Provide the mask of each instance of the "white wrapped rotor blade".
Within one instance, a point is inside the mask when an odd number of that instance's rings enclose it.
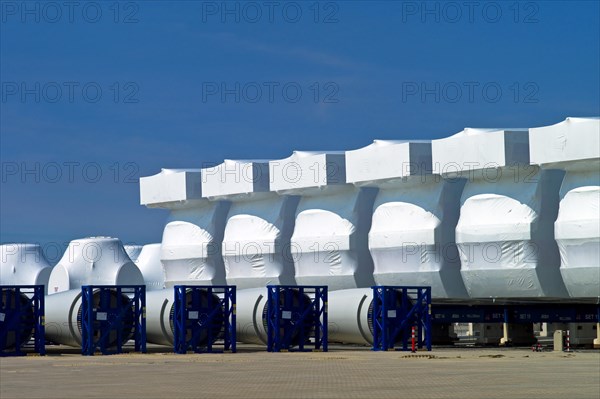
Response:
[[[600,206],[600,162],[596,161],[596,171],[568,171],[561,187],[561,198],[559,214],[555,226],[555,233],[561,256],[561,273],[570,296],[576,298],[600,298]]]
[[[47,340],[53,342],[76,347],[81,346],[81,328],[77,318],[81,305],[81,290],[74,289],[72,290],[64,291],[45,297],[45,335]]]
[[[172,319],[174,300],[174,289],[165,289],[161,290],[151,291],[146,293],[146,334],[148,343],[170,346],[174,345],[174,333]]]
[[[150,208],[168,209],[170,213],[163,231],[161,254],[160,258],[165,271],[165,286],[171,288],[175,285],[186,284],[225,284],[225,271],[221,252],[221,248],[229,203],[221,201],[211,202],[202,197],[202,183],[203,175],[201,169],[162,169],[159,174],[140,178],[140,203]]]
[[[467,182],[461,197],[460,217],[456,229],[456,243],[461,257],[461,273],[470,298],[561,298],[567,295],[559,270],[560,259],[552,228],[558,209],[558,192],[563,175],[561,171],[544,171],[529,162],[529,137],[527,129],[467,129],[453,136],[431,142],[434,168],[449,179],[466,178]]]
[[[561,263],[560,270],[570,296],[574,298],[600,298],[600,118],[569,118],[554,125],[530,129],[530,152],[532,161],[545,169],[560,169],[566,172],[560,191],[560,203],[558,215],[554,226],[555,236],[560,252]]]
[[[264,320],[267,304],[267,288],[257,288],[253,289],[247,289],[236,291],[236,337],[239,342],[258,344],[263,345],[267,345],[267,328]]]
[[[233,200],[228,217],[223,243],[222,250],[226,271],[228,284],[235,285],[240,289],[258,287],[263,287],[270,284],[295,285],[293,262],[291,256],[289,242],[293,229],[294,215],[297,204],[297,198],[292,196],[279,196],[274,193],[266,193],[243,200]]]
[[[299,195],[300,201],[296,210],[294,231],[290,241],[291,254],[294,264],[297,283],[301,285],[328,285],[329,290],[369,286],[373,284],[373,263],[368,249],[367,238],[371,220],[371,212],[376,189],[370,188],[361,189],[346,183],[345,154],[341,152],[313,152],[295,151],[290,157],[270,162],[269,166],[272,174],[270,188],[280,194]]]
[[[372,304],[373,292],[371,288],[362,288],[334,291],[328,292],[328,338],[329,342],[360,344],[363,345],[372,345],[373,341],[373,334],[371,322],[369,318],[369,310]]]
[[[290,254],[290,237],[293,230],[294,214],[298,199],[289,195],[280,196],[273,192],[269,192],[269,170],[267,161],[247,161],[225,160],[222,164],[202,170],[205,177],[202,184],[204,196],[213,201],[224,200],[232,203],[228,214],[221,251],[226,270],[227,284],[235,285],[240,289],[258,287],[263,287],[269,284],[295,284],[293,263]]]
[[[561,171],[543,171],[532,165],[531,182],[516,184],[511,176],[492,182],[481,180],[469,181],[465,187],[462,199],[461,215],[457,226],[456,237],[462,264],[461,272],[471,298],[562,297],[567,295],[559,270],[560,260],[558,248],[554,240],[552,225],[555,219],[558,206],[558,192],[562,178]]]
[[[302,196],[296,214],[296,225],[291,241],[291,248],[296,270],[296,282],[301,285],[315,285],[326,284],[332,290],[370,286],[374,284],[373,275],[373,262],[368,247],[368,234],[370,226],[372,208],[376,190],[371,188],[358,188],[351,185],[345,185],[340,187],[328,187],[318,194],[307,194]]]
[[[167,287],[182,284],[213,284],[220,285],[225,284],[225,270],[221,252],[223,236],[229,204],[224,202],[211,203],[205,200],[187,205],[183,208],[173,208],[163,232],[162,251],[161,258],[165,272],[165,283]]]
[[[120,240],[116,238],[106,237],[92,237],[71,241],[61,260],[53,269],[48,282],[49,294],[80,288],[84,285],[144,285],[144,280],[140,271],[127,255]]]
[[[244,289],[236,292],[236,316],[237,320],[236,333],[237,340],[240,342],[266,345],[268,341],[267,324],[268,288]],[[311,302],[309,295],[305,294],[301,294],[299,290],[292,289],[291,292],[286,292],[286,299],[290,295],[288,304],[292,304],[296,308],[301,306],[305,309],[310,306]],[[292,334],[286,337],[292,346],[300,345],[300,335],[297,329],[288,334]],[[313,329],[313,321],[309,319],[304,319],[304,328],[306,333]],[[280,332],[282,338],[287,332],[281,329]],[[279,300],[283,300],[283,295]]]
[[[44,285],[46,294],[48,291],[48,282],[52,269],[52,267],[44,255],[41,246],[38,244],[18,243],[0,244],[0,285]]]
[[[129,257],[133,262],[137,264],[137,260],[142,250],[143,246],[143,245],[131,244],[124,245],[124,247],[125,251]]]
[[[148,292],[146,296],[147,310],[146,315],[146,333],[148,342],[172,347],[174,343],[174,316],[175,294],[174,289],[165,289]],[[211,324],[213,340],[220,335],[224,326],[224,320],[221,319],[222,324],[218,324],[219,318],[218,313],[213,317],[213,323]],[[199,305],[203,308],[207,308],[209,295],[206,290],[202,290],[199,294]],[[208,334],[204,331],[195,338],[199,339],[199,344],[206,343],[203,339],[208,341]],[[186,308],[189,308],[192,300],[191,290],[187,290],[185,298],[186,304]],[[216,294],[212,294],[212,303],[219,303],[219,298]],[[186,341],[191,339],[192,331],[187,331]]]
[[[143,276],[147,291],[162,290],[165,286],[165,274],[163,265],[161,261],[162,249],[160,244],[149,244],[143,246],[135,262]]]
[[[369,234],[369,247],[374,263],[374,277],[377,284],[407,286],[432,286],[432,296],[440,298],[465,298],[467,294],[460,272],[460,261],[455,243],[455,229],[459,214],[461,193],[464,185],[464,179],[449,181],[440,176],[432,174],[431,143],[427,141],[397,141],[375,140],[371,145],[355,150],[346,152],[346,178],[348,182],[360,187],[377,187],[379,191],[373,207],[371,228]]]
[[[74,289],[50,295],[45,298],[45,335],[46,339],[52,342],[80,348],[82,341],[82,327],[81,322],[82,308],[82,293],[81,289]],[[133,310],[130,308],[125,311],[130,313],[128,318],[126,314],[122,319],[130,321],[122,325],[121,338],[121,344],[123,344],[133,337],[133,325],[134,321]],[[125,294],[118,295],[115,290],[110,292],[110,305],[113,309],[119,300],[124,306],[129,302],[129,298]],[[109,333],[107,346],[116,346],[118,342],[118,332],[114,330]],[[94,292],[92,298],[94,309],[100,304],[100,293]]]

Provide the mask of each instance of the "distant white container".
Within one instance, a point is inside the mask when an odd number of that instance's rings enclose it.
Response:
[[[576,298],[600,298],[600,118],[595,118],[569,118],[554,125],[530,129],[530,148],[531,160],[545,169],[561,169],[567,171],[560,190],[560,207],[554,229],[561,257],[561,273],[570,296]]]
[[[168,288],[178,284],[225,284],[225,270],[221,254],[221,247],[229,204],[223,201],[211,202],[202,197],[201,169],[163,169],[159,174],[140,178],[140,203],[150,208],[168,209],[170,213],[163,232],[160,260],[164,268],[165,284]]]
[[[290,237],[293,230],[294,214],[298,201],[297,197],[286,195],[280,196],[273,192],[269,192],[269,165],[267,161],[245,161],[225,160],[223,163],[212,168],[203,169],[202,194],[212,201],[226,201],[231,203],[227,218],[221,250],[225,267],[228,284],[236,285],[239,289],[261,287],[270,284],[294,284],[294,270],[290,250]]]
[[[91,237],[71,241],[59,263],[53,268],[48,281],[48,290],[50,294],[76,289],[84,285],[144,285],[144,280],[140,271],[127,255],[120,240],[116,238],[106,237]]]
[[[343,152],[294,152],[289,158],[270,162],[271,177],[271,189],[282,195],[299,195],[301,198],[295,214],[295,227],[290,243],[292,256],[294,263],[297,283],[303,285],[328,285],[330,290],[370,286],[374,283],[373,276],[373,264],[368,248],[367,237],[371,222],[371,213],[374,199],[377,190],[372,188],[358,188],[345,182],[345,157]]]
[[[501,130],[497,129],[466,129],[456,135],[431,142],[434,171],[450,178],[466,178],[467,182],[462,194],[460,216],[456,229],[456,242],[461,256],[461,273],[470,298],[508,298],[563,297],[567,295],[559,270],[560,258],[553,234],[552,226],[558,210],[558,193],[563,174],[559,171],[545,171],[534,165],[530,165],[529,154],[529,135],[526,129]]]
[[[373,208],[372,224],[369,234],[369,248],[374,261],[374,277],[377,284],[384,285],[417,286],[432,286],[432,296],[440,298],[465,298],[467,294],[460,272],[460,261],[454,240],[456,224],[459,216],[460,198],[465,180],[446,180],[438,175],[432,175],[431,143],[420,141],[393,141],[375,140],[371,145],[346,153],[346,181],[361,187],[375,187],[380,188]]]
[[[0,285],[44,285],[47,293],[48,281],[52,268],[44,255],[41,246],[38,244],[18,243],[0,244]]]

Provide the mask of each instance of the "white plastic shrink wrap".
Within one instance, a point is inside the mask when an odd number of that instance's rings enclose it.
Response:
[[[58,264],[53,268],[48,281],[48,290],[49,294],[77,289],[84,285],[144,285],[143,276],[138,268],[127,255],[120,240],[116,238],[106,237],[91,237],[71,241]]]
[[[467,294],[460,272],[460,261],[454,239],[454,232],[459,215],[460,197],[465,180],[446,181],[438,175],[432,175],[431,146],[429,142],[376,141],[372,145],[346,153],[347,181],[358,186],[378,187],[379,191],[373,208],[372,223],[369,235],[369,248],[374,261],[374,275],[376,283],[383,285],[432,286],[432,296],[440,298],[465,298]]]
[[[557,220],[554,226],[556,239],[560,251],[561,263],[560,270],[570,296],[576,298],[600,298],[600,118],[568,118],[564,121],[551,126],[530,129],[531,161],[549,169],[564,169],[566,173],[560,191],[560,206]]]
[[[130,259],[135,263],[137,263],[137,260],[142,250],[143,246],[144,245],[129,244],[123,245],[125,250]]]
[[[228,214],[221,251],[225,267],[228,284],[236,285],[239,289],[261,287],[271,284],[295,284],[293,263],[290,251],[290,238],[293,231],[295,209],[298,201],[297,197],[285,195],[281,196],[269,191],[269,170],[267,161],[238,161],[228,160],[213,168],[203,169],[203,195],[212,200],[227,200],[232,203]]]
[[[301,198],[296,214],[296,226],[291,240],[292,256],[295,262],[297,283],[304,285],[328,285],[330,290],[373,286],[373,263],[368,248],[368,233],[370,226],[370,217],[376,190],[371,188],[358,188],[348,185],[339,187],[327,187],[318,195],[306,195]]]
[[[0,246],[0,285],[44,285],[47,293],[48,287],[48,281],[52,268],[44,255],[40,244],[16,243],[4,244]]]
[[[222,250],[226,269],[228,283],[236,285],[241,288],[263,287],[269,284],[295,284],[293,263],[290,251],[290,238],[293,231],[294,215],[298,201],[297,197],[289,196],[279,196],[274,193],[266,193],[256,198],[233,202],[228,218]]]
[[[225,284],[225,270],[221,252],[221,247],[229,204],[225,202],[216,202],[212,203],[205,200],[192,202],[181,208],[173,208],[163,232],[162,251],[161,258],[165,273],[165,286],[170,287],[180,284],[191,284],[195,285],[210,284]]]
[[[433,166],[450,178],[464,177],[468,179],[461,198],[460,216],[456,229],[456,240],[461,260],[461,272],[470,298],[497,298],[565,297],[567,293],[559,271],[560,259],[552,227],[558,211],[558,194],[563,175],[562,171],[544,171],[529,163],[528,130],[488,130],[467,129],[449,138],[433,141]]]
[[[373,345],[373,331],[372,318],[369,314],[372,309],[373,292],[371,288],[360,288],[356,289],[351,289],[328,292],[328,337],[330,342],[349,343],[363,345]]]
[[[281,194],[292,194],[301,196],[295,215],[295,226],[291,241],[291,250],[294,263],[297,283],[303,285],[328,285],[330,290],[370,286],[374,283],[373,276],[373,263],[368,249],[367,238],[371,222],[371,213],[376,190],[372,188],[358,188],[345,183],[345,158],[343,153],[309,152],[294,152],[290,158],[270,162],[270,168],[272,172],[271,189],[276,190]]]
[[[454,239],[454,232],[458,217],[460,195],[464,185],[463,181],[448,182],[437,176],[430,175],[425,177],[410,177],[404,182],[397,183],[397,186],[382,186],[374,205],[373,224],[369,236],[369,245],[375,264],[375,279],[378,284],[387,285],[432,286],[432,296],[439,298],[463,298],[467,296],[460,272],[460,261]]]
[[[163,266],[161,260],[161,244],[149,244],[142,247],[138,257],[134,261],[142,273],[146,287],[146,291],[159,290],[165,288],[165,275]]]
[[[221,253],[221,247],[229,203],[220,201],[212,202],[202,198],[202,181],[200,169],[164,169],[158,174],[140,179],[141,204],[151,208],[169,209],[170,213],[163,232],[162,244],[160,257],[164,270],[165,285],[169,288],[179,284],[225,284],[225,270]]]

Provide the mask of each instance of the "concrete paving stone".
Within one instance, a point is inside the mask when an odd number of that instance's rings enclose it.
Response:
[[[537,352],[516,348],[436,348],[431,352],[373,352],[364,348],[337,346],[328,352],[300,353],[268,353],[259,346],[240,345],[238,353],[175,355],[166,349],[150,348],[151,353],[85,357],[72,350],[54,347],[43,357],[0,358],[0,398],[161,398],[168,397],[213,398],[406,398],[414,399],[459,398],[543,398],[600,399],[600,351],[578,351],[571,354],[560,352]]]

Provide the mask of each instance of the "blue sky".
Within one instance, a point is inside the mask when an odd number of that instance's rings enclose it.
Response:
[[[367,145],[374,139],[432,139],[448,136],[466,127],[527,127],[551,124],[570,116],[600,115],[600,11],[598,2],[290,2],[278,2],[272,9],[268,2],[160,2],[1,2],[0,66],[2,89],[0,122],[2,173],[0,226],[1,242],[65,243],[81,236],[108,235],[120,237],[124,242],[148,243],[160,241],[166,213],[139,206],[138,177],[157,173],[161,167],[198,167],[227,158],[277,159],[288,156],[292,150],[349,150]]]

